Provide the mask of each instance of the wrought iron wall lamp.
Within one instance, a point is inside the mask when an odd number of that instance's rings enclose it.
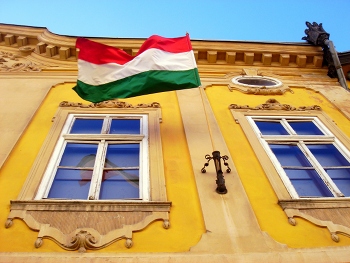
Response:
[[[221,158],[224,162],[224,165],[227,167],[226,172],[230,174],[231,170],[227,162],[225,162],[229,159],[227,155],[221,156],[219,151],[214,151],[213,153],[212,151],[212,156],[208,155],[209,154],[205,155],[206,162],[201,170],[202,173],[206,173],[206,171],[205,167],[209,166],[209,164],[210,160],[214,160],[215,167],[217,176],[216,184],[217,184],[216,192],[220,194],[225,194],[227,193],[227,189],[225,184],[225,180],[223,174],[221,166]]]

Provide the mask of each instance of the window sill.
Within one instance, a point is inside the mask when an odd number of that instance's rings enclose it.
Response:
[[[282,207],[284,211],[288,218],[288,222],[292,225],[295,226],[297,223],[295,219],[297,217],[305,219],[313,224],[318,226],[327,228],[330,233],[332,240],[336,242],[340,241],[338,234],[342,234],[346,236],[350,236],[350,198],[326,198],[314,199],[306,198],[308,199],[279,200],[278,204]]]
[[[106,211],[110,212],[129,211],[149,211],[170,212],[171,202],[148,201],[132,200],[121,201],[101,200],[96,200],[92,201],[88,200],[61,200],[44,199],[42,200],[11,200],[11,210],[43,211]]]
[[[313,209],[332,208],[350,208],[350,198],[304,198],[302,199],[280,200],[278,202],[280,206],[284,209],[310,209],[315,208]]]
[[[74,200],[11,200],[11,211],[5,224],[6,228],[11,227],[13,219],[17,218],[21,219],[33,230],[39,231],[35,246],[40,248],[44,238],[49,238],[55,242],[64,249],[69,250],[78,250],[84,253],[87,249],[92,250],[100,249],[120,239],[125,238],[125,246],[129,248],[133,245],[132,237],[132,233],[143,229],[156,220],[162,220],[164,229],[170,228],[169,215],[171,202],[163,201],[142,201],[138,200],[132,201],[102,201]]]

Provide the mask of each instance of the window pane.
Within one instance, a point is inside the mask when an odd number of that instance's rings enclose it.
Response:
[[[138,119],[113,119],[111,125],[109,134],[140,134],[140,120]]]
[[[139,198],[139,170],[120,170],[116,171],[104,171],[103,176],[100,193],[99,199],[124,199]]]
[[[288,145],[270,144],[269,146],[275,155],[282,166],[296,166],[307,167],[311,167],[311,165],[301,150],[295,145]]]
[[[140,145],[138,144],[109,144],[107,148],[105,167],[138,167],[139,165],[139,157]]]
[[[326,171],[333,181],[337,186],[342,193],[346,196],[350,196],[350,169],[326,169]]]
[[[103,121],[103,119],[75,119],[75,120],[70,132],[72,134],[100,134],[102,129]]]
[[[66,147],[63,154],[60,164],[60,166],[65,166],[86,167],[93,167],[94,165],[97,149],[98,145],[96,144],[91,144],[67,143]]]
[[[296,191],[300,197],[333,197],[332,193],[329,190],[319,176],[315,170],[303,170],[289,169],[285,169],[285,171]]]
[[[87,199],[90,186],[91,183],[92,171],[84,170],[60,169],[58,169],[48,195],[48,198],[56,198],[79,199]]]
[[[256,124],[263,135],[289,135],[289,134],[285,129],[280,122],[271,122],[259,121],[255,121]]]
[[[311,121],[304,121],[302,122],[289,122],[290,125],[298,135],[324,135],[315,124]]]
[[[338,150],[333,144],[321,144],[319,145],[307,145],[307,146],[322,166],[326,167],[327,166],[350,166],[350,164],[345,158]]]

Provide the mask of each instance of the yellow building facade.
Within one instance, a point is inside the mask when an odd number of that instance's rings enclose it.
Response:
[[[77,51],[75,47],[76,37],[55,35],[44,28],[38,28],[0,24],[0,84],[2,108],[0,120],[0,196],[1,219],[4,225],[0,229],[0,262],[72,262],[181,262],[348,262],[350,257],[350,201],[349,197],[350,165],[350,96],[348,91],[339,84],[338,80],[327,76],[328,67],[323,65],[323,48],[303,43],[262,43],[223,41],[192,41],[202,86],[198,88],[160,93],[93,104],[83,100],[73,91],[77,76]],[[46,187],[52,183],[51,173],[63,146],[70,143],[81,144],[82,140],[89,145],[113,141],[117,144],[138,144],[143,150],[142,177],[142,190],[146,198],[108,200],[61,198],[49,198]],[[96,136],[66,133],[69,118],[139,120],[144,130],[140,135]],[[144,39],[112,39],[94,38],[95,41],[120,48],[131,54],[136,54]],[[216,192],[218,177],[213,159],[215,150],[220,152],[220,162],[227,194]],[[277,123],[282,134],[269,133]],[[82,164],[75,169],[87,170]],[[336,161],[327,162],[335,156]],[[69,168],[58,165],[58,169]]]

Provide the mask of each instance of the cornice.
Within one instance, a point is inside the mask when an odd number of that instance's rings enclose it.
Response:
[[[267,67],[275,67],[306,68],[311,69],[322,68],[323,62],[323,51],[321,47],[313,46],[303,43],[269,43],[255,42],[233,41],[220,41],[192,40],[191,42],[198,65],[220,65],[233,66],[237,65]],[[64,36],[55,34],[44,28],[38,28],[12,25],[0,24],[0,47],[9,47],[22,53],[31,54],[38,60],[43,59],[47,64],[48,61],[57,62],[71,62],[75,63],[77,59],[77,51],[75,47],[76,36]],[[89,38],[95,41],[120,48],[132,55],[136,54],[144,39],[95,38],[94,38]]]

